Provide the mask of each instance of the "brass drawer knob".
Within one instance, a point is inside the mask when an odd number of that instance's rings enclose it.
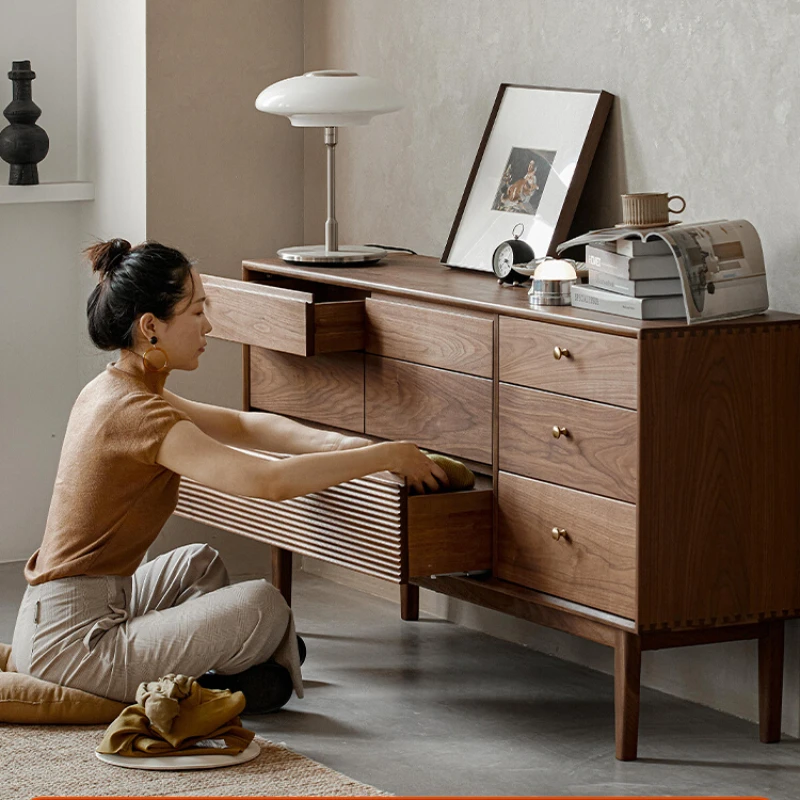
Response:
[[[562,436],[569,437],[570,435],[568,430],[566,427],[558,426],[553,426],[552,430],[552,434],[554,438],[558,439]]]
[[[563,348],[556,346],[553,350],[553,355],[556,360],[560,360],[563,357],[570,357],[570,352],[567,348]]]
[[[552,527],[552,535],[553,539],[557,541],[562,538],[562,537],[566,539],[567,535],[566,530],[558,527]]]

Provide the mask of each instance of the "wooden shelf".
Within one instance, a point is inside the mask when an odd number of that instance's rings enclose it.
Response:
[[[86,201],[94,200],[95,193],[94,184],[89,182],[63,182],[61,183],[42,183],[31,186],[18,186],[0,185],[0,204],[38,203],[49,202]]]

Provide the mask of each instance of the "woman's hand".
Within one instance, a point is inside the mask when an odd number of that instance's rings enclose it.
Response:
[[[389,470],[405,478],[409,486],[414,488],[419,494],[424,494],[426,486],[434,491],[439,491],[440,485],[449,486],[449,480],[444,470],[420,450],[417,445],[411,442],[402,441],[384,443],[390,450],[390,465]]]

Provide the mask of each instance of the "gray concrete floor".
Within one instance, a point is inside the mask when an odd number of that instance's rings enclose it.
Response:
[[[246,725],[264,736],[358,780],[396,794],[419,795],[756,795],[782,800],[800,796],[800,742],[790,739],[774,745],[761,745],[756,725],[652,690],[643,690],[638,762],[621,763],[614,759],[613,686],[612,677],[429,617],[417,623],[403,623],[394,604],[308,574],[296,578],[294,607],[299,631],[307,641],[309,654],[304,670],[306,696],[276,714],[247,718]],[[17,606],[24,587],[20,564],[0,564],[0,641],[10,642]]]

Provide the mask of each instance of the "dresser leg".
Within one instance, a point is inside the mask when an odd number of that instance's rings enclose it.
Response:
[[[765,625],[765,632],[759,637],[758,644],[760,741],[764,743],[780,742],[782,707],[784,651],[784,620],[768,620]]]
[[[271,548],[272,554],[272,583],[280,592],[288,604],[291,605],[292,582],[292,551],[286,550],[273,545]]]
[[[401,601],[401,618],[406,621],[418,621],[419,617],[419,587],[414,584],[400,583]]]
[[[624,761],[637,759],[640,695],[641,649],[641,641],[638,635],[621,631],[616,633],[615,656],[615,724],[616,758]]]

